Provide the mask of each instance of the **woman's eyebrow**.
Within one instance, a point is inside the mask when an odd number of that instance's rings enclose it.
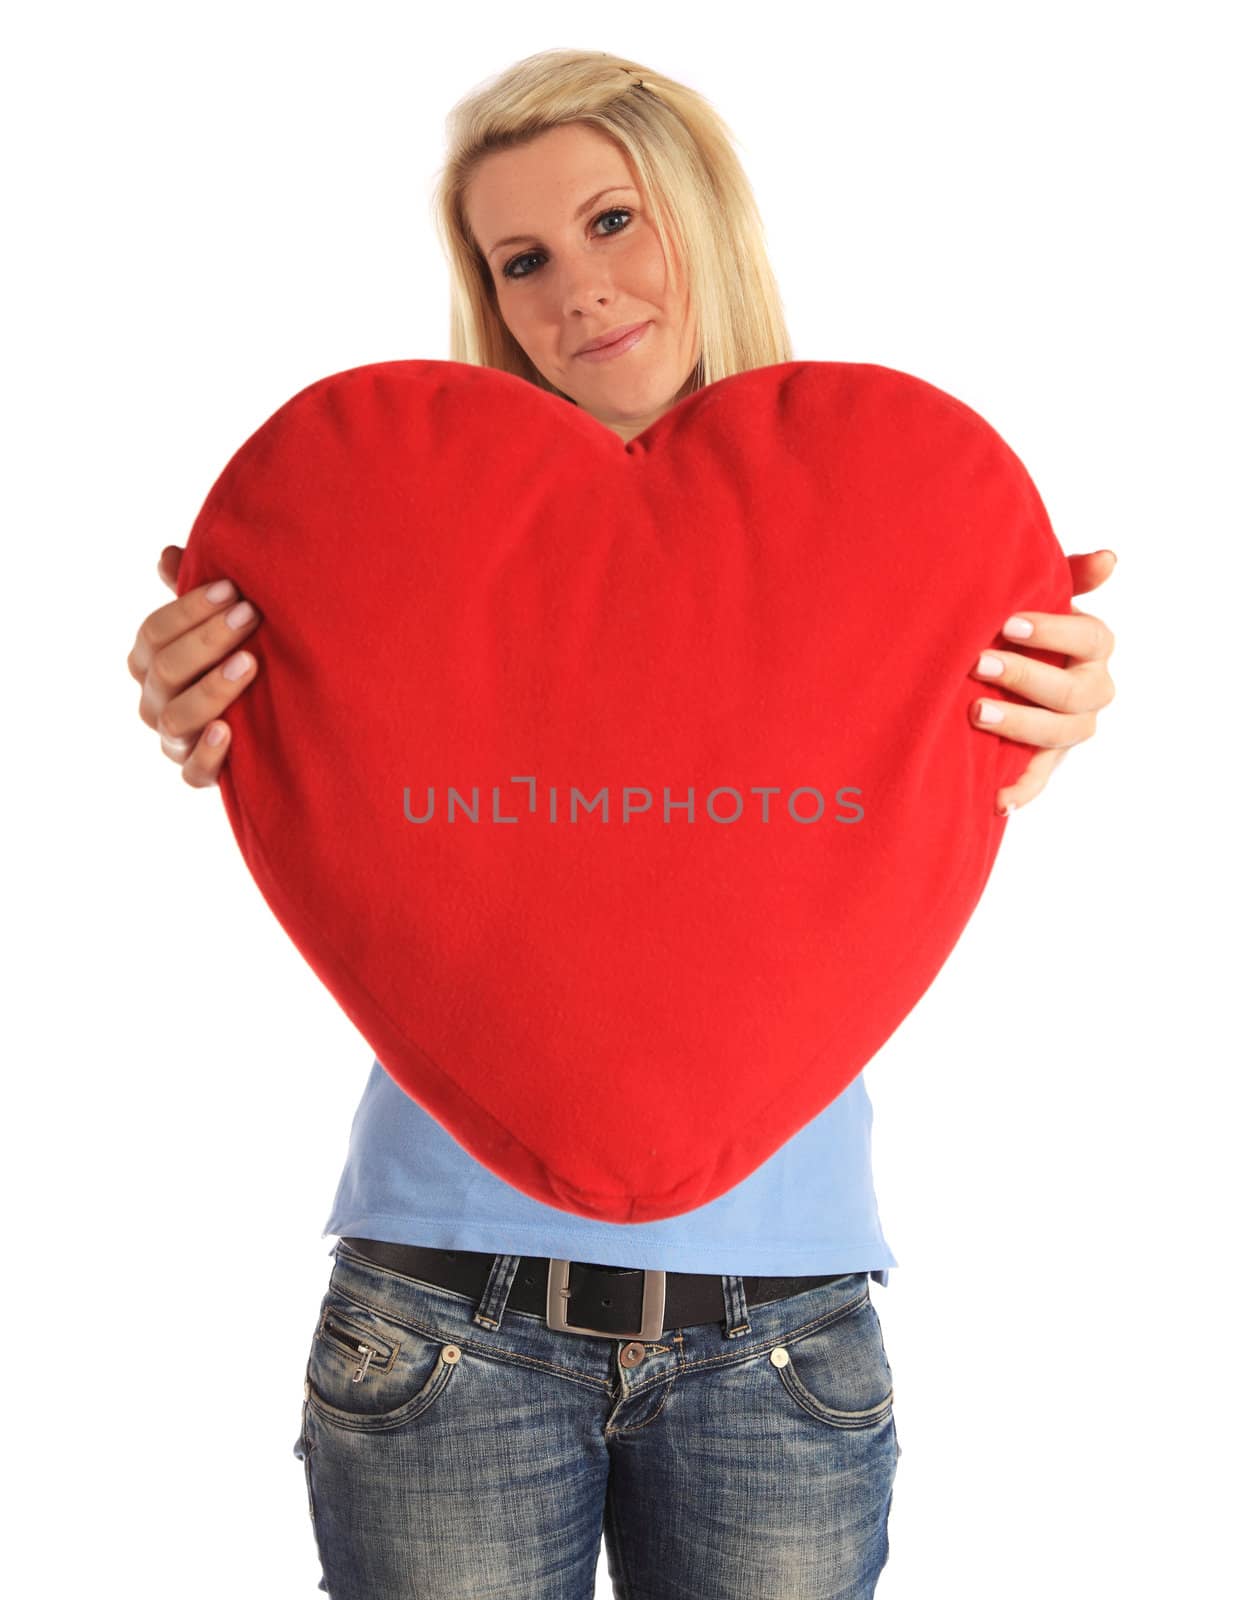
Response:
[[[622,185],[603,189],[592,195],[577,208],[571,220],[576,223],[589,208],[605,195],[617,192],[634,192],[633,187]],[[524,236],[518,235],[501,239],[491,247],[489,254],[493,255],[498,250],[507,245],[530,242],[534,236]]]

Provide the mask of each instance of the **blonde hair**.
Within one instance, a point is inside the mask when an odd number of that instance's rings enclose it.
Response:
[[[463,202],[466,189],[482,157],[524,142],[556,126],[578,121],[604,133],[618,144],[635,174],[648,213],[661,235],[670,287],[680,267],[690,291],[698,335],[698,362],[680,395],[743,370],[793,359],[779,291],[766,250],[762,220],[727,126],[700,93],[627,59],[599,52],[553,49],[530,55],[465,95],[446,116],[447,153],[433,199],[439,236],[451,269],[450,359],[505,370],[566,399],[536,368],[501,321],[489,268],[469,230]]]

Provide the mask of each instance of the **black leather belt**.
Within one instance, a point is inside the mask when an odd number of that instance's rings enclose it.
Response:
[[[607,1338],[656,1339],[666,1330],[725,1319],[722,1275],[625,1268],[554,1258],[522,1256],[507,1301],[508,1308],[546,1314],[548,1326],[564,1331]],[[343,1241],[355,1252],[387,1269],[479,1300],[496,1256],[491,1253],[441,1249],[346,1236]],[[744,1277],[745,1300],[749,1306],[784,1298],[833,1281],[844,1273],[817,1276]]]

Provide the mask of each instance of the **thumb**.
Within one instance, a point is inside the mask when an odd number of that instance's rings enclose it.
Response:
[[[177,578],[183,552],[183,547],[168,545],[163,550],[159,559],[157,570],[162,579],[173,592],[177,592]]]
[[[1086,554],[1069,555],[1067,559],[1071,570],[1073,596],[1095,590],[1112,575],[1118,559],[1113,551],[1105,549]]]

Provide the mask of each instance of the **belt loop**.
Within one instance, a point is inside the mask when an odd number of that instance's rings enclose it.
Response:
[[[728,1338],[741,1336],[751,1331],[745,1294],[744,1279],[741,1275],[722,1275],[724,1310],[723,1337]]]
[[[473,1319],[483,1327],[494,1330],[499,1328],[502,1314],[506,1306],[521,1259],[519,1255],[496,1254],[488,1276],[487,1282]]]

